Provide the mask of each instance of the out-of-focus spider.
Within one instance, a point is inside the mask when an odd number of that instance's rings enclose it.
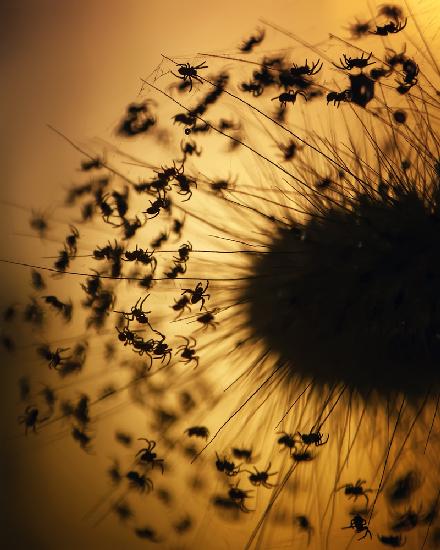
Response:
[[[176,318],[177,319],[179,319],[182,314],[184,313],[185,309],[187,309],[191,312],[191,309],[188,304],[189,304],[189,300],[188,296],[184,295],[178,300],[175,300],[174,306],[169,306],[175,311],[179,312]]]
[[[376,31],[370,31],[369,30],[370,34],[374,34],[380,36],[386,36],[389,34],[394,34],[399,32],[403,30],[406,26],[407,22],[407,18],[406,17],[403,23],[400,21],[391,21],[383,26],[376,26]]]
[[[327,439],[323,442],[323,434],[320,432],[316,432],[304,433],[296,432],[293,436],[299,436],[300,442],[305,445],[310,445],[321,446],[327,443],[329,438],[329,434],[327,435]]]
[[[118,502],[114,503],[112,509],[114,513],[118,516],[119,520],[123,522],[126,521],[134,516],[134,513],[132,509],[127,502],[123,501],[116,501]]]
[[[306,462],[314,460],[315,456],[313,454],[306,450],[302,451],[297,451],[295,450],[291,455],[292,459],[297,463],[302,462]]]
[[[74,440],[78,442],[80,446],[84,451],[89,452],[90,450],[90,446],[92,439],[84,430],[77,427],[73,427],[71,433],[72,436]]]
[[[399,85],[399,87],[405,90],[405,92],[412,88],[412,87],[418,83],[418,79],[417,77],[419,73],[419,68],[417,64],[411,59],[406,59],[403,64],[402,68],[404,75],[403,81],[395,80]]]
[[[355,23],[352,23],[348,28],[351,34],[351,38],[354,39],[358,39],[370,33],[371,25],[371,21],[360,21],[356,19]]]
[[[196,142],[192,140],[186,141],[182,140],[180,146],[182,152],[184,156],[182,161],[182,165],[184,163],[188,155],[189,156],[196,155],[197,157],[201,155],[202,150],[197,148],[197,146]]]
[[[277,432],[282,436],[278,438],[277,443],[285,448],[289,449],[291,455],[295,449],[298,442],[294,434],[290,434],[286,432]]]
[[[103,168],[104,164],[104,163],[103,159],[99,157],[94,157],[96,158],[93,158],[81,161],[80,170],[83,171],[90,171],[94,169],[99,169]]]
[[[343,527],[341,529],[348,529],[350,528],[355,530],[355,532],[359,534],[365,531],[364,535],[356,540],[361,540],[365,538],[369,534],[372,539],[372,534],[368,527],[368,525],[366,521],[360,514],[356,514],[352,519],[349,526]]]
[[[252,93],[253,97],[258,97],[263,93],[264,89],[264,87],[262,83],[250,81],[249,83],[244,82],[240,84],[240,88],[243,92],[247,92]]]
[[[202,329],[206,329],[210,327],[216,330],[218,323],[214,321],[215,317],[214,317],[213,313],[208,311],[208,312],[198,316],[196,320],[203,325]]]
[[[307,545],[311,544],[310,543],[311,538],[314,532],[314,529],[311,524],[310,521],[307,516],[303,515],[296,515],[294,519],[299,528],[303,531],[307,533],[308,538]]]
[[[257,34],[251,36],[246,40],[244,41],[240,47],[240,51],[243,53],[247,53],[251,52],[254,47],[262,42],[265,36],[265,32],[264,29],[259,29]]]
[[[216,463],[215,463],[217,470],[224,473],[230,477],[234,477],[240,473],[240,466],[236,466],[234,462],[229,461],[225,454],[222,460],[216,452]]]
[[[48,361],[49,361],[48,368],[55,368],[55,369],[61,365],[70,358],[70,356],[66,357],[61,356],[62,352],[69,350],[71,348],[57,348],[54,352],[50,350],[49,345],[43,345],[39,347],[38,346],[37,351],[40,356]]]
[[[386,535],[378,535],[378,540],[383,544],[392,547],[400,547],[404,546],[406,542],[406,538],[399,535],[398,536],[390,535],[384,536]]]
[[[18,421],[20,424],[24,424],[25,430],[25,435],[27,435],[28,430],[30,427],[35,434],[36,432],[36,425],[38,420],[39,410],[34,406],[28,405],[25,410],[23,415],[18,416]]]
[[[147,441],[148,446],[144,448],[137,452],[136,457],[140,456],[139,457],[139,462],[143,464],[150,464],[153,470],[156,464],[161,468],[162,474],[164,473],[164,459],[157,459],[157,453],[153,452],[153,450],[156,446],[156,442],[153,440],[149,440],[145,438],[138,438],[138,440]]]
[[[362,486],[367,482],[364,480],[358,479],[354,485],[350,483],[343,485],[335,490],[338,491],[344,489],[344,494],[350,498],[354,498],[355,502],[359,496],[365,496],[367,508],[369,503],[369,498],[367,494],[369,492],[373,492],[373,489],[364,489]]]
[[[323,64],[320,64],[320,58],[316,63],[312,63],[311,68],[308,64],[308,60],[306,59],[305,65],[299,66],[294,63],[292,68],[290,70],[291,74],[296,77],[307,75],[308,76],[312,76],[317,74],[322,68]]]
[[[174,279],[179,275],[181,275],[185,273],[187,268],[186,263],[187,262],[182,262],[178,260],[174,260],[174,267],[172,267],[170,271],[164,273],[167,278]]]
[[[350,89],[346,89],[341,92],[338,92],[332,91],[327,94],[327,104],[331,101],[333,101],[333,104],[339,106],[341,102],[347,102],[351,101],[351,93]]]
[[[334,66],[340,69],[345,70],[350,70],[356,68],[362,69],[366,67],[375,63],[374,61],[370,62],[369,61],[372,55],[372,51],[368,56],[364,58],[364,54],[363,52],[360,58],[356,58],[348,57],[343,53],[343,58],[344,59],[340,58],[340,65],[333,63]]]
[[[190,364],[191,362],[195,362],[195,366],[194,368],[198,367],[199,357],[195,355],[196,351],[195,348],[196,344],[196,340],[192,337],[188,338],[184,336],[178,336],[185,340],[186,344],[178,347],[177,350],[182,350],[179,357],[182,357],[185,364]]]
[[[75,226],[71,225],[70,226],[71,233],[66,237],[65,241],[69,251],[70,256],[71,255],[76,255],[77,251],[77,241],[80,235],[78,230]]]
[[[177,63],[175,64],[179,67],[178,70],[178,75],[172,72],[173,75],[180,79],[184,80],[184,81],[188,80],[190,83],[190,87],[189,91],[192,92],[193,79],[197,80],[198,82],[203,83],[203,80],[198,76],[197,71],[199,70],[208,68],[204,61],[198,65],[194,66],[189,63],[185,63],[181,64]]]
[[[208,280],[204,289],[202,283],[198,282],[194,290],[190,289],[183,289],[182,295],[187,293],[191,295],[190,302],[191,304],[195,304],[201,300],[200,312],[205,306],[205,298],[209,299],[210,295],[205,293],[209,285],[209,281]]]
[[[136,489],[141,492],[145,491],[146,488],[149,493],[153,488],[153,484],[152,480],[147,477],[143,474],[139,474],[136,470],[131,470],[126,474],[126,478],[127,478],[131,487]]]
[[[262,471],[256,470],[258,469],[254,466],[255,473],[247,470],[242,470],[250,474],[248,478],[251,484],[255,486],[262,486],[269,489],[275,487],[276,485],[268,482],[269,477],[277,474],[279,472],[275,472],[269,473],[271,465],[270,461],[266,469]]]
[[[239,507],[242,512],[248,513],[252,511],[252,510],[246,507],[245,500],[251,497],[248,496],[251,491],[247,491],[243,490],[238,487],[239,481],[235,486],[231,486],[228,492],[228,495],[231,501],[235,502]]]
[[[244,460],[248,463],[252,462],[252,453],[253,453],[252,449],[237,448],[235,447],[233,448],[232,449],[232,453],[234,457],[240,460]]]
[[[162,539],[158,539],[156,532],[152,529],[148,527],[144,527],[142,528],[136,528],[134,531],[136,535],[140,538],[148,540],[154,543],[160,543]]]
[[[209,429],[204,426],[193,426],[187,429],[186,429],[184,433],[185,433],[190,437],[198,437],[206,439],[210,438],[209,437]]]
[[[286,107],[288,102],[294,104],[295,104],[297,95],[300,95],[305,98],[306,102],[307,101],[307,97],[305,93],[303,91],[293,90],[289,90],[286,92],[284,92],[277,96],[271,99],[273,100],[278,99],[280,103],[282,108]]]

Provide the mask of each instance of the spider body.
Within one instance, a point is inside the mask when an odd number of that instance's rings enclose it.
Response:
[[[340,58],[340,65],[334,64],[337,68],[344,70],[351,70],[354,68],[362,69],[366,67],[375,63],[374,61],[370,62],[369,61],[372,55],[372,51],[368,56],[364,58],[364,54],[363,52],[360,58],[356,58],[348,57],[343,53],[343,58],[344,59]]]
[[[209,285],[209,281],[208,280],[204,289],[202,283],[198,282],[194,290],[190,289],[183,289],[182,295],[185,294],[190,294],[190,303],[194,305],[200,301],[201,301],[200,311],[204,307],[205,303],[205,298],[210,298],[210,295],[205,293]]]
[[[194,179],[189,177],[184,174],[178,174],[175,179],[177,183],[173,185],[179,186],[178,194],[184,196],[189,196],[185,199],[181,202],[186,202],[191,198],[192,194],[191,186],[197,187],[197,183]]]
[[[369,500],[367,493],[369,492],[373,492],[372,489],[364,489],[363,486],[366,482],[365,480],[358,479],[354,485],[350,483],[344,485],[338,488],[337,491],[344,489],[344,494],[348,496],[348,498],[352,498],[356,501],[360,495],[361,496],[365,497],[366,501],[366,505],[368,506]]]
[[[278,99],[280,103],[282,108],[285,108],[287,105],[287,103],[292,103],[292,105],[295,104],[297,96],[300,95],[305,98],[306,102],[307,101],[307,97],[305,93],[301,91],[293,90],[289,90],[286,92],[284,92],[277,96],[271,99],[273,100]]]
[[[277,433],[282,435],[278,438],[277,443],[285,448],[289,449],[290,453],[291,455],[292,453],[293,449],[294,451],[298,442],[294,435],[295,434],[289,434],[285,432],[279,432]]]
[[[294,437],[298,436],[301,443],[305,445],[310,445],[321,446],[327,443],[330,435],[327,435],[327,439],[323,442],[323,434],[320,432],[311,432],[307,434],[305,433],[295,432]]]
[[[191,312],[191,309],[188,304],[189,304],[189,300],[188,296],[185,294],[178,299],[180,300],[175,301],[174,305],[170,306],[174,311],[179,312],[176,318],[177,320],[181,316],[183,312],[187,309]]]
[[[39,410],[35,406],[29,405],[25,409],[24,414],[19,416],[18,420],[20,424],[24,424],[25,430],[25,435],[27,435],[28,430],[31,429],[36,434],[36,425],[38,420]]]
[[[148,315],[152,311],[146,311],[148,312],[143,311],[143,304],[151,294],[147,294],[144,299],[139,298],[134,306],[132,306],[130,312],[114,311],[117,313],[121,313],[128,322],[136,321],[141,324],[146,324],[151,326],[148,319]]]
[[[48,364],[49,368],[53,368],[57,369],[61,365],[70,358],[70,356],[66,357],[62,357],[62,353],[69,350],[71,348],[58,348],[57,347],[55,351],[51,351],[47,345],[43,345],[38,348],[37,349],[38,354],[49,362]]]
[[[137,245],[134,251],[125,251],[125,258],[122,258],[126,261],[133,261],[142,263],[144,265],[151,265],[153,273],[156,269],[157,265],[157,260],[153,255],[155,250],[148,252],[147,250],[139,249]]]
[[[258,469],[254,466],[255,472],[250,472],[245,470],[250,474],[248,478],[251,484],[255,486],[259,486],[261,485],[266,488],[270,489],[276,486],[268,481],[269,477],[277,474],[279,472],[275,472],[269,473],[271,465],[270,461],[266,469],[262,471],[256,470]]]
[[[218,323],[213,320],[215,319],[214,314],[208,311],[208,312],[198,316],[196,320],[203,325],[202,329],[203,327],[205,329],[209,327],[216,329]]]
[[[160,198],[160,197],[154,201],[155,202],[150,201],[150,207],[149,207],[144,211],[142,212],[150,216],[148,219],[152,219],[156,217],[160,214],[161,209],[168,210],[171,204],[169,200],[165,198]]]
[[[206,439],[208,439],[209,435],[209,429],[204,426],[193,426],[187,429],[186,429],[184,433],[185,433],[190,437],[198,437]]]
[[[198,365],[199,357],[195,355],[196,351],[195,348],[196,344],[196,340],[192,337],[188,338],[183,336],[179,336],[185,340],[186,344],[178,347],[177,350],[182,350],[179,357],[182,357],[184,364],[188,364],[195,361],[195,369]]]
[[[154,359],[161,359],[162,364],[164,362],[167,357],[168,359],[167,364],[169,364],[172,355],[171,353],[172,349],[168,347],[168,345],[162,340],[157,342],[156,343],[153,349]],[[163,338],[166,338],[163,336],[162,334]]]
[[[234,477],[240,473],[240,466],[236,466],[233,462],[229,461],[225,454],[222,460],[216,452],[216,467],[219,472],[223,472],[229,477]]]
[[[73,427],[71,433],[72,436],[74,440],[78,442],[81,448],[87,452],[90,450],[90,446],[92,439],[85,431],[77,427]]]
[[[198,75],[197,71],[203,69],[208,68],[204,61],[198,65],[194,66],[189,63],[179,64],[175,64],[179,67],[178,70],[178,75],[172,72],[172,74],[178,78],[182,79],[184,81],[188,80],[190,83],[190,87],[189,91],[191,92],[193,83],[193,79],[197,80],[198,82],[203,83],[203,81]]]
[[[127,478],[131,487],[136,489],[140,492],[145,492],[146,488],[149,493],[153,488],[153,482],[143,474],[139,474],[136,470],[131,470],[126,474],[126,478]]]
[[[164,460],[156,458],[158,453],[152,452],[156,445],[155,441],[144,438],[139,438],[139,439],[147,442],[148,446],[140,450],[136,455],[137,458],[139,455],[139,462],[143,464],[150,464],[153,470],[157,464],[161,469],[163,475],[164,470],[164,465],[163,467]]]
[[[179,275],[183,274],[185,273],[187,268],[186,266],[186,262],[182,262],[178,260],[174,260],[174,267],[172,267],[170,271],[166,272],[165,275],[167,278],[174,279]]]
[[[241,46],[240,47],[240,51],[243,53],[248,53],[252,51],[254,47],[258,45],[263,41],[265,34],[265,33],[264,29],[261,29],[257,34],[250,36],[250,38],[243,42]]]
[[[378,535],[378,540],[383,544],[387,546],[394,547],[400,547],[404,546],[406,542],[406,538],[402,537],[401,535],[397,536],[391,535],[386,536],[382,535]]]
[[[240,460],[244,460],[248,463],[252,462],[252,453],[253,453],[252,449],[237,448],[233,447],[235,448],[232,448],[232,453],[234,457]]]
[[[175,260],[179,262],[187,262],[189,259],[189,254],[192,250],[192,245],[188,240],[188,242],[180,246],[178,250],[178,258],[174,257]]]
[[[115,327],[118,332],[118,337],[119,341],[124,342],[124,346],[131,345],[133,345],[136,340],[138,339],[137,335],[135,331],[131,331],[127,325],[126,327],[125,327],[121,330],[117,327]]]
[[[360,514],[356,514],[352,519],[349,526],[344,527],[341,529],[350,529],[348,528],[354,529],[356,533],[361,534],[359,533],[365,532],[363,536],[356,540],[361,540],[365,538],[369,534],[372,539],[372,534],[368,527],[368,525],[366,521]]]
[[[258,97],[263,93],[264,89],[264,87],[262,83],[250,81],[249,83],[244,82],[240,84],[240,88],[242,91],[251,93],[254,97]]]
[[[245,502],[246,499],[251,498],[247,495],[251,492],[247,491],[238,488],[238,484],[229,488],[228,495],[230,500],[238,505],[241,511],[247,513],[251,511],[246,505]]]
[[[333,101],[333,104],[339,106],[341,102],[349,102],[351,99],[351,93],[350,89],[346,89],[341,92],[338,92],[332,91],[327,94],[327,104],[331,101]]]
[[[389,34],[394,34],[402,31],[406,27],[407,21],[406,17],[403,23],[397,20],[396,22],[392,21],[382,26],[376,26],[376,31],[370,31],[369,30],[370,34],[374,34],[380,36],[386,36]]]
[[[316,63],[312,63],[311,68],[308,64],[308,60],[306,59],[305,65],[299,66],[294,63],[292,67],[289,72],[295,77],[300,77],[305,75],[310,76],[316,75],[322,68],[323,64],[320,64],[319,58]]]

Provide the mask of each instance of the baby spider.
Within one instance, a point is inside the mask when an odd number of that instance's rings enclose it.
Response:
[[[289,449],[291,456],[292,452],[296,449],[297,440],[293,434],[289,434],[285,432],[278,432],[281,436],[277,441],[279,445],[281,445],[285,448]]]
[[[365,489],[361,486],[367,482],[364,480],[358,479],[355,485],[349,483],[342,486],[335,490],[338,491],[344,489],[344,494],[348,496],[348,498],[354,498],[355,502],[359,496],[364,496],[366,500],[366,504],[368,508],[369,503],[369,499],[367,493],[374,491],[371,489]]]
[[[148,324],[149,326],[149,321],[147,316],[151,311],[144,312],[142,308],[144,303],[151,294],[147,294],[143,300],[141,296],[138,300],[133,307],[132,305],[130,312],[116,311],[113,312],[122,314],[127,321],[131,322],[135,320],[141,324]]]
[[[178,347],[177,350],[182,350],[179,357],[182,357],[185,364],[188,364],[194,361],[195,363],[195,369],[198,365],[199,357],[195,355],[196,351],[195,348],[196,344],[196,340],[192,337],[188,338],[184,336],[178,336],[185,340],[186,344]]]
[[[143,464],[150,464],[153,470],[156,464],[161,468],[163,475],[164,471],[163,459],[157,459],[157,453],[152,452],[156,445],[155,441],[144,438],[138,438],[138,440],[142,440],[147,442],[148,446],[144,448],[137,452],[136,457],[140,455],[139,462]]]
[[[49,345],[43,345],[37,348],[37,353],[43,358],[50,362],[48,364],[49,368],[53,368],[57,369],[61,365],[70,358],[70,356],[66,357],[62,357],[61,353],[70,349],[71,348],[57,348],[54,352],[50,350]]]
[[[354,529],[356,533],[361,533],[365,531],[364,535],[358,539],[356,540],[361,540],[365,538],[369,533],[371,539],[373,537],[372,536],[371,532],[368,527],[368,525],[366,521],[361,515],[357,514],[352,518],[352,519],[349,526],[343,527],[342,528],[342,529],[346,529],[350,528]]]
[[[253,511],[246,507],[245,502],[246,499],[251,498],[247,495],[252,491],[245,491],[238,488],[239,481],[235,486],[231,486],[228,492],[229,499],[238,505],[241,511],[247,513]]]
[[[131,345],[133,345],[138,339],[137,335],[135,331],[130,330],[128,326],[126,326],[121,330],[117,327],[115,327],[118,332],[118,337],[119,341],[124,342],[124,346]]]
[[[406,538],[401,536],[401,535],[396,536],[392,535],[385,536],[383,535],[378,535],[378,540],[383,544],[392,547],[400,547],[404,546],[406,542]]]
[[[320,432],[310,432],[309,434],[297,432],[293,435],[300,437],[300,442],[306,445],[310,445],[314,444],[316,446],[321,446],[327,443],[330,435],[327,435],[327,439],[323,442],[323,434]]]
[[[356,58],[348,57],[343,53],[343,58],[344,59],[340,58],[340,65],[334,64],[334,66],[340,69],[345,70],[350,70],[356,68],[362,69],[370,65],[375,63],[374,61],[370,62],[369,61],[372,55],[371,51],[368,57],[364,58],[364,54],[363,52],[360,58]]]
[[[39,412],[36,406],[28,405],[25,410],[23,415],[18,416],[18,421],[20,424],[24,424],[25,428],[25,435],[27,435],[28,430],[30,427],[35,434],[36,432],[36,424],[38,420],[38,416]]]
[[[322,68],[323,64],[319,65],[320,59],[316,63],[312,63],[311,68],[308,64],[307,58],[305,65],[299,66],[294,63],[292,68],[290,70],[291,74],[296,77],[307,75],[308,76],[312,76],[318,73]]]
[[[136,470],[131,470],[126,474],[126,478],[127,478],[131,487],[136,489],[141,492],[145,491],[146,488],[149,493],[153,488],[153,482],[143,474],[139,474]]]
[[[218,471],[223,472],[230,477],[236,476],[240,471],[240,466],[236,466],[233,462],[229,461],[225,454],[222,460],[219,456],[216,451],[216,467]]]
[[[186,433],[189,437],[193,437],[193,436],[202,438],[207,439],[208,439],[209,435],[209,429],[204,426],[193,426],[187,429],[186,429],[184,433]]]
[[[162,340],[156,342],[154,347],[153,350],[154,359],[158,359],[160,358],[162,363],[164,362],[167,357],[169,359],[168,360],[166,364],[168,365],[171,359],[172,353],[171,355],[172,348],[169,348],[167,344],[164,341],[165,337],[163,334],[159,333],[162,337]]]
[[[211,327],[214,329],[218,328],[217,327],[218,323],[214,321],[214,317],[213,313],[212,313],[208,311],[208,312],[198,316],[196,320],[203,325],[202,329],[208,329],[206,328]]]
[[[278,99],[283,109],[285,108],[288,102],[292,103],[292,105],[295,104],[296,99],[297,95],[300,95],[304,97],[307,102],[307,97],[305,93],[303,91],[291,90],[286,91],[288,92],[284,92],[277,96],[271,99],[273,100]]]
[[[351,93],[350,89],[346,89],[345,91],[339,92],[332,91],[327,94],[327,104],[331,101],[333,101],[333,104],[339,106],[342,101],[347,102],[351,101]]]
[[[184,295],[178,300],[175,300],[174,306],[169,306],[175,311],[179,312],[176,318],[176,320],[180,318],[180,316],[184,313],[185,309],[189,310],[190,313],[191,309],[188,304],[189,304],[189,300],[188,296]]]
[[[271,466],[271,462],[270,461],[266,469],[262,471],[258,471],[254,465],[255,472],[251,472],[247,470],[243,470],[250,474],[248,478],[251,484],[255,486],[262,486],[269,489],[277,486],[267,481],[269,477],[277,474],[278,472],[268,473]]]
[[[406,26],[407,22],[407,18],[406,17],[404,23],[397,21],[398,22],[391,21],[383,26],[376,26],[376,31],[370,31],[369,30],[370,34],[374,34],[380,36],[386,36],[389,34],[394,34],[399,32],[403,30]]]
[[[265,36],[265,32],[264,29],[258,29],[258,34],[254,35],[251,35],[248,39],[244,41],[240,47],[240,51],[243,53],[248,53],[252,51],[255,46],[260,44],[263,40]]]
[[[198,82],[203,83],[203,80],[198,76],[197,72],[198,70],[208,68],[204,61],[198,65],[193,66],[189,63],[181,63],[183,64],[175,63],[179,67],[178,70],[179,76],[172,72],[173,75],[180,79],[184,81],[188,80],[190,83],[190,88],[189,90],[191,93],[192,89],[193,79],[197,80]]]
[[[205,297],[209,299],[211,295],[205,293],[209,285],[209,281],[208,280],[204,289],[202,283],[198,282],[194,290],[190,289],[183,289],[182,295],[187,293],[191,295],[190,300],[191,304],[195,304],[200,301],[201,301],[200,311],[204,307],[205,301]]]
[[[184,244],[179,247],[178,252],[179,257],[173,257],[176,261],[181,262],[187,262],[189,259],[189,254],[192,250],[192,245],[188,240],[188,242]]]

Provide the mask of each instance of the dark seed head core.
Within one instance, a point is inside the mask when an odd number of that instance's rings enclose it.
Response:
[[[364,395],[372,391],[386,397],[402,391],[410,401],[440,390],[440,193],[438,184],[431,186],[431,193],[422,197],[418,191],[397,189],[358,195],[353,204],[347,208],[333,206],[318,217],[313,217],[298,230],[281,230],[273,240],[270,254],[262,255],[255,263],[253,272],[257,277],[251,280],[244,293],[249,305],[249,326],[253,329],[255,339],[260,340],[285,363],[292,378],[312,379],[319,385],[342,383]]]

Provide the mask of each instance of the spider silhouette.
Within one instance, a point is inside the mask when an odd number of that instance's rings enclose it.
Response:
[[[305,93],[303,91],[291,90],[286,91],[288,92],[284,92],[277,96],[271,99],[273,100],[278,99],[283,109],[286,107],[288,102],[294,104],[295,104],[297,95],[301,95],[307,102],[307,97]]]
[[[156,442],[153,440],[149,440],[145,438],[138,438],[138,440],[147,441],[148,446],[141,449],[137,452],[136,457],[140,456],[139,457],[139,462],[143,464],[150,464],[153,470],[156,464],[161,468],[162,474],[164,473],[164,459],[157,459],[157,453],[153,452],[153,450],[156,446]]]
[[[178,336],[185,340],[186,344],[178,347],[177,350],[182,350],[179,357],[183,357],[182,362],[188,364],[194,361],[195,363],[195,369],[198,365],[199,357],[195,355],[196,351],[195,348],[196,344],[196,340],[192,337],[188,338],[184,336]]]
[[[174,76],[185,81],[189,80],[190,86],[189,92],[192,92],[193,79],[197,80],[198,82],[203,83],[203,80],[198,76],[197,72],[198,70],[208,68],[204,61],[198,65],[194,66],[189,63],[185,63],[181,64],[177,63],[175,64],[179,67],[178,70],[178,75],[172,72]]]

